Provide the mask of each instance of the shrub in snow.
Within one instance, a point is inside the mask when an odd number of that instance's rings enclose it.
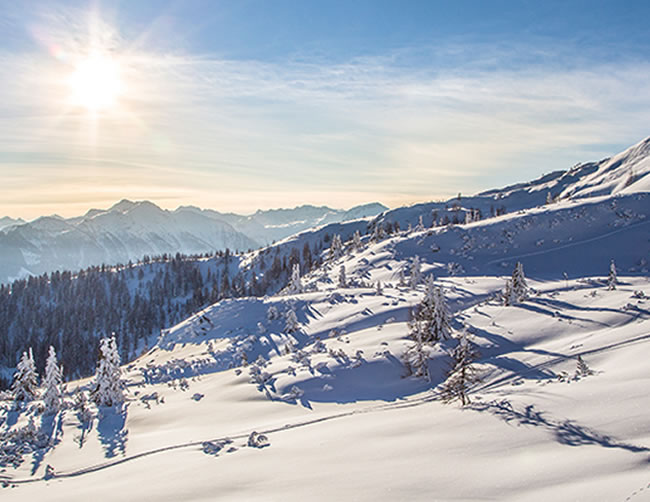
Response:
[[[338,287],[341,288],[346,288],[347,286],[347,280],[344,265],[341,265],[339,270],[338,281]]]
[[[609,290],[614,290],[616,289],[617,279],[617,274],[616,267],[614,261],[615,260],[611,260],[609,273],[607,281],[608,289]]]
[[[472,363],[479,357],[478,352],[472,348],[467,332],[463,331],[457,345],[451,353],[452,363],[447,375],[447,379],[441,386],[440,392],[443,402],[448,403],[458,399],[464,405],[471,403],[468,395],[471,385],[480,381],[480,377]]]
[[[267,319],[270,321],[275,320],[280,318],[280,315],[278,310],[276,306],[272,305],[268,308],[267,313]]]
[[[286,322],[285,325],[285,331],[289,333],[293,333],[299,330],[300,326],[295,312],[292,308],[287,311],[285,315]]]
[[[120,358],[116,343],[114,336],[103,338],[100,341],[100,355],[97,369],[95,379],[94,389],[91,394],[96,404],[100,406],[112,406],[124,402],[123,385],[121,378]]]
[[[578,356],[577,361],[576,373],[576,377],[586,376],[593,375],[593,372],[586,363],[581,356]]]
[[[419,256],[416,255],[411,263],[409,284],[411,288],[415,288],[422,280],[421,265]]]
[[[35,366],[31,347],[27,352],[23,352],[21,359],[17,366],[12,387],[13,396],[16,402],[29,401],[35,398],[37,394],[38,380],[38,375]]]
[[[263,434],[253,431],[249,436],[247,446],[257,448],[262,448],[270,445],[270,443],[267,436]]]
[[[46,413],[56,413],[61,409],[62,395],[62,369],[57,363],[56,353],[54,347],[50,346],[48,358],[46,362],[45,373],[45,390],[43,398]]]

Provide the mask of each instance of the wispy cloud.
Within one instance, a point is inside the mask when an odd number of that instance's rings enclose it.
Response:
[[[649,63],[636,61],[597,64],[579,59],[556,61],[542,53],[532,56],[489,46],[471,46],[472,58],[461,44],[438,49],[440,66],[428,63],[421,49],[403,50],[380,57],[351,60],[345,64],[315,63],[305,58],[278,63],[216,59],[212,57],[145,51],[140,43],[130,42],[103,21],[88,29],[87,21],[64,14],[51,15],[34,29],[40,43],[49,50],[0,53],[0,86],[3,90],[0,120],[0,167],[4,183],[0,191],[0,213],[19,214],[23,208],[41,211],[44,204],[64,214],[95,197],[151,197],[166,205],[190,203],[227,210],[249,211],[261,206],[281,206],[309,202],[346,206],[375,199],[393,205],[478,190],[533,176],[611,153],[610,147],[627,144],[646,136],[650,115]],[[118,107],[91,121],[84,111],[67,106],[65,82],[74,60],[91,43],[108,45],[121,62],[126,89]],[[67,56],[57,59],[50,48],[59,48]]]

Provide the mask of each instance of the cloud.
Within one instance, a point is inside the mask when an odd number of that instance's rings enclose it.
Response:
[[[642,61],[608,62],[563,58],[554,61],[551,53],[479,45],[436,48],[436,65],[426,59],[432,50],[404,49],[374,58],[352,59],[344,64],[302,59],[278,63],[216,59],[210,56],[146,51],[141,42],[131,44],[107,24],[99,21],[91,31],[73,15],[51,14],[35,30],[43,47],[60,47],[66,57],[57,59],[51,50],[0,53],[0,84],[4,95],[0,119],[0,146],[3,175],[19,169],[21,181],[0,187],[0,200],[21,202],[6,192],[20,188],[22,203],[52,204],[53,211],[66,212],[61,194],[78,192],[115,194],[117,198],[145,193],[181,203],[202,203],[223,210],[251,211],[260,206],[281,206],[313,202],[347,206],[376,199],[392,205],[490,188],[615,153],[610,148],[623,147],[646,136],[650,116],[649,63]],[[91,43],[107,45],[121,64],[126,89],[118,107],[96,118],[68,105],[66,79],[77,59]],[[5,203],[0,212],[17,212]]]

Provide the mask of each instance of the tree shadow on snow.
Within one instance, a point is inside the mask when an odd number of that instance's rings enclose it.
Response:
[[[510,401],[504,399],[497,401],[472,403],[468,408],[480,412],[487,412],[510,424],[541,427],[552,433],[558,443],[569,446],[597,445],[607,448],[615,448],[637,453],[650,452],[650,448],[623,442],[605,434],[600,433],[588,427],[581,425],[570,419],[557,420],[550,417],[542,411],[535,409],[534,405],[524,406],[520,409],[515,408]]]
[[[32,462],[31,475],[33,476],[42,464],[43,459],[47,453],[60,443],[63,432],[62,428],[63,422],[63,410],[59,413],[53,414],[44,414],[42,417],[39,433],[43,435],[44,438],[47,438],[47,443],[41,448],[34,451],[32,458]]]
[[[115,456],[119,453],[124,456],[126,451],[126,445],[128,438],[128,431],[126,427],[127,408],[124,406],[119,408],[111,407],[101,407],[97,427],[98,437],[103,446],[106,458],[110,458]]]

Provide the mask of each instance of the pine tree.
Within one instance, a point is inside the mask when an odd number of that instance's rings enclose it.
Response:
[[[329,261],[334,261],[342,256],[343,256],[343,247],[340,235],[335,234],[332,238],[329,250],[329,255],[328,257]]]
[[[347,288],[347,280],[344,265],[341,265],[339,270],[338,281],[338,287],[341,288]]]
[[[292,275],[289,284],[287,288],[289,294],[298,294],[303,292],[303,287],[301,278],[300,273],[300,267],[298,263],[294,263],[292,270]]]
[[[29,401],[35,398],[37,394],[38,380],[38,375],[35,366],[31,346],[26,353],[24,351],[20,361],[17,366],[12,387],[13,396],[16,402],[25,401]]]
[[[416,232],[423,231],[424,229],[423,218],[421,214],[418,219],[418,223],[415,229]]]
[[[361,235],[359,231],[360,230],[356,230],[353,235],[353,245],[354,249],[358,251],[362,249]]]
[[[517,302],[525,301],[528,296],[528,288],[525,277],[522,262],[517,262],[513,271],[511,285],[513,294]]]
[[[443,402],[448,403],[453,401],[459,399],[464,406],[470,403],[469,392],[471,385],[480,381],[480,377],[472,363],[479,357],[478,352],[472,347],[465,330],[461,335],[457,345],[451,353],[452,363],[447,375],[446,381],[442,384],[440,392]]]
[[[62,369],[58,364],[55,350],[53,346],[50,346],[48,357],[46,362],[44,382],[45,390],[43,397],[44,406],[47,413],[56,413],[60,410],[62,402]]]
[[[451,333],[450,320],[450,316],[444,295],[440,287],[435,287],[433,276],[429,275],[426,281],[425,295],[420,303],[415,309],[412,316],[421,323],[420,332],[424,342],[436,342],[449,338]]]
[[[617,279],[617,273],[615,264],[613,258],[610,263],[610,268],[609,272],[608,281],[607,279],[608,290],[614,290],[616,289]]]
[[[384,239],[385,237],[385,232],[382,224],[380,223],[378,221],[374,227],[373,232],[371,239],[374,242],[378,242]]]
[[[421,320],[413,319],[410,323],[410,337],[415,341],[414,345],[407,350],[404,355],[404,363],[407,368],[409,374],[419,378],[423,378],[430,382],[430,376],[428,366],[428,356],[425,350],[424,341],[425,335],[423,332],[423,324]]]
[[[546,201],[547,206],[553,202],[553,198],[550,192],[547,192]]]
[[[92,394],[95,402],[100,406],[112,406],[124,402],[123,385],[121,378],[120,359],[114,335],[108,339],[108,337],[100,339],[100,357],[97,368],[95,379],[95,387]]]
[[[415,288],[422,280],[421,265],[419,256],[416,255],[413,260],[411,264],[410,275],[410,279],[409,284],[411,288]]]
[[[378,280],[376,284],[376,294],[378,295],[382,295],[383,293],[381,281]]]
[[[515,305],[517,302],[516,296],[512,287],[512,283],[510,279],[507,279],[502,295],[504,305],[507,306]]]
[[[288,333],[293,333],[299,330],[300,326],[295,311],[291,307],[285,315],[286,320],[285,325],[285,331]]]

